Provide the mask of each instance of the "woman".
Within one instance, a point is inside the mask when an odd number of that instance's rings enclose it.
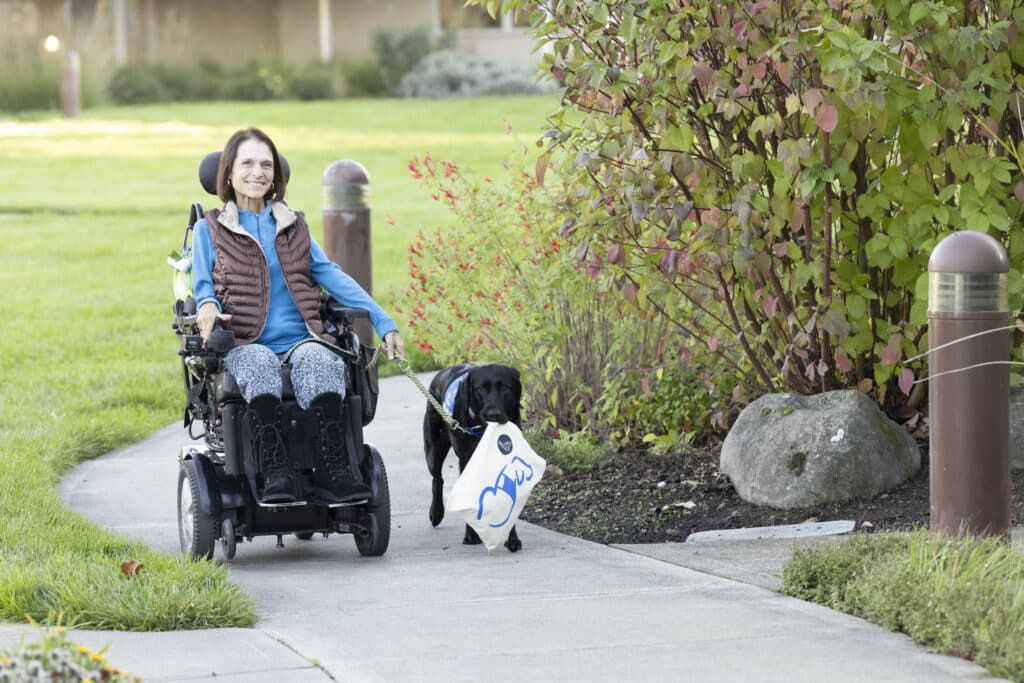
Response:
[[[262,474],[262,489],[256,493],[264,503],[293,502],[298,495],[297,485],[279,428],[282,390],[281,363],[290,363],[294,394],[301,409],[313,412],[318,429],[312,500],[331,505],[364,499],[371,493],[360,477],[356,456],[345,452],[341,415],[345,384],[344,362],[330,345],[337,340],[326,333],[318,312],[322,288],[344,305],[369,310],[372,325],[383,340],[387,358],[404,355],[404,344],[391,317],[350,277],[328,259],[311,235],[302,213],[292,212],[284,202],[286,184],[276,146],[266,134],[254,127],[235,132],[225,145],[218,168],[217,189],[224,208],[208,212],[196,225],[193,240],[193,288],[198,307],[197,322],[205,342],[218,319],[235,334],[236,344],[224,360],[248,405],[242,435],[250,440]]]

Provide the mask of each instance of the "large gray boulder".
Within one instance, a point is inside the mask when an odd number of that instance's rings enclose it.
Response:
[[[920,452],[916,443],[907,431],[887,418],[873,401],[859,391],[847,390],[808,396],[793,394],[767,394],[744,408],[722,445],[720,468],[731,480],[740,497],[751,503],[779,508],[802,507],[873,496],[904,481],[920,469]]]

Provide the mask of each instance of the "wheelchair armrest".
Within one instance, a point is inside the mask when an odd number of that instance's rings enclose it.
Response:
[[[337,321],[351,324],[354,320],[361,319],[370,319],[369,310],[363,309],[346,307],[336,300],[328,296],[322,304],[322,311],[323,317]]]

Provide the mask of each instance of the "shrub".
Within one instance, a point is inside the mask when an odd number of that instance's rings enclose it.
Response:
[[[129,64],[116,69],[107,84],[107,92],[111,99],[118,104],[138,104],[171,101],[189,101],[197,99],[197,68],[174,64]]]
[[[331,67],[320,64],[312,64],[297,70],[288,79],[288,92],[297,99],[304,100],[312,100],[333,99],[336,94]]]
[[[442,50],[428,55],[403,77],[397,90],[398,95],[404,97],[443,98],[493,95],[536,94],[551,90],[550,86],[538,82],[535,69],[461,54],[449,50]]]
[[[338,69],[344,85],[342,92],[348,97],[379,97],[388,95],[389,91],[382,77],[380,68],[373,61],[346,61],[339,63]]]
[[[261,101],[279,99],[285,97],[288,92],[289,69],[285,64],[277,62],[252,62],[232,72],[228,77],[225,89],[225,94],[228,99],[246,101]]]
[[[152,65],[140,64],[131,64],[116,69],[107,84],[107,92],[112,101],[118,104],[139,104],[169,101],[169,94],[157,72]]]
[[[395,94],[404,75],[436,48],[432,42],[427,28],[416,28],[408,30],[383,30],[375,32],[373,38],[373,51],[381,78],[387,91]],[[442,39],[442,43],[450,39]]]
[[[6,69],[0,74],[0,111],[12,113],[31,110],[58,109],[61,102],[60,97],[61,79],[59,70],[54,66],[46,66],[38,64],[30,68]]]
[[[546,136],[559,173],[569,181],[559,201],[565,217],[576,221],[571,241],[631,303],[637,326],[668,319],[681,337],[716,356],[712,390],[722,398],[729,392],[721,380],[739,375],[748,395],[781,390],[809,393],[858,386],[890,411],[923,400],[923,384],[910,395],[914,372],[898,363],[926,348],[927,258],[934,245],[951,231],[969,228],[991,233],[1009,249],[1011,310],[1019,309],[1024,293],[1024,241],[1012,236],[1024,201],[1017,94],[1024,81],[1024,42],[1012,39],[1023,17],[1013,3],[915,2],[908,8],[891,0],[729,3],[667,0],[510,2],[502,7],[533,6],[533,34],[550,49],[543,57],[553,76],[565,81],[565,96]]]
[[[615,451],[608,443],[597,438],[592,433],[584,431],[573,433],[556,433],[558,436],[552,436],[552,432],[543,428],[533,428],[528,430],[525,436],[532,448],[550,465],[555,465],[566,471],[592,469],[614,457]]]
[[[633,323],[622,316],[623,301],[588,278],[578,278],[576,256],[565,249],[553,216],[552,193],[521,168],[519,160],[507,166],[511,175],[507,183],[467,178],[453,162],[437,162],[429,157],[411,162],[410,169],[452,213],[451,223],[428,234],[421,232],[409,249],[410,287],[399,298],[397,312],[406,314],[417,345],[444,365],[467,361],[495,361],[515,366],[523,373],[524,405],[530,424],[541,424],[560,433],[586,433],[638,440],[650,431],[650,425],[635,425],[631,415],[615,412],[622,398],[659,386],[656,369],[639,366],[637,359],[657,356],[659,346],[667,350],[673,347],[655,331],[667,328],[656,323],[639,336]],[[687,423],[686,415],[664,420],[674,427]]]

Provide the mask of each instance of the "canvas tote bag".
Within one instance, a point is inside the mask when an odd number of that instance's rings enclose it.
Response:
[[[446,508],[451,512],[461,515],[477,533],[489,551],[505,543],[533,488],[542,476],[547,462],[533,451],[515,424],[508,422],[504,424],[489,423],[471,459],[449,493]]]

